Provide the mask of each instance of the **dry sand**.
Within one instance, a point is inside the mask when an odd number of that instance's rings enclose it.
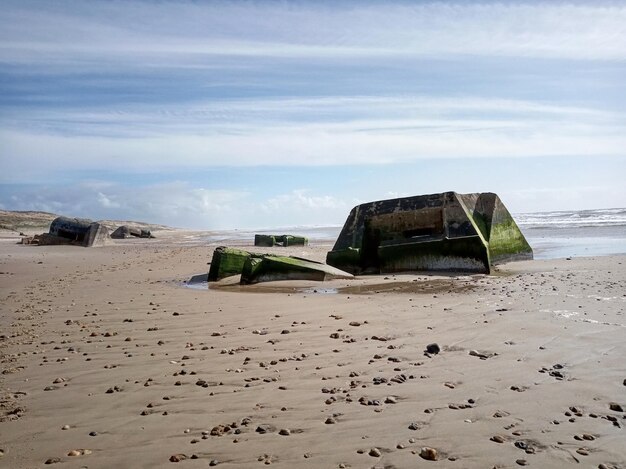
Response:
[[[214,247],[195,244],[193,234],[173,233],[155,240],[126,240],[101,248],[17,246],[13,238],[0,239],[0,351],[1,355],[0,468],[62,467],[69,468],[239,467],[386,468],[439,467],[443,468],[584,467],[626,467],[626,256],[506,264],[496,276],[387,275],[315,284],[290,282],[199,290],[180,286],[190,276],[206,271]],[[329,245],[274,250],[322,260]],[[435,448],[437,462],[421,458],[422,447]],[[423,353],[431,342],[439,344],[439,354]]]

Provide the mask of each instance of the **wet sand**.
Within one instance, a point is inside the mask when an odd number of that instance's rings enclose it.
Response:
[[[504,265],[495,276],[384,275],[328,282],[278,282],[246,287],[227,285],[201,290],[182,286],[193,275],[206,272],[214,246],[199,246],[189,234],[172,233],[159,239],[119,241],[102,248],[17,246],[11,238],[0,240],[0,356],[0,468],[56,467],[73,468],[234,467],[380,467],[511,468],[525,465],[538,468],[572,466],[626,468],[626,316],[626,256],[523,262]],[[330,245],[275,249],[275,251],[322,260]]]

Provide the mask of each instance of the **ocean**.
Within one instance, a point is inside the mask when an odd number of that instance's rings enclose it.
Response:
[[[626,254],[626,208],[544,212],[513,214],[514,218],[533,249],[536,259],[549,259],[571,257],[596,256],[616,254]]]
[[[535,259],[554,259],[559,258],[597,256],[616,254],[626,254],[626,208],[522,213],[512,214],[533,249]],[[213,244],[228,241],[252,242],[255,234],[291,234],[308,237],[312,244],[333,244],[341,231],[342,225],[333,226],[283,227],[271,229],[249,230],[236,230],[217,232],[204,239]]]

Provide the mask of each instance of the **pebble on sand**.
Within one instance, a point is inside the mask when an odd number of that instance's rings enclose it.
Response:
[[[437,451],[435,448],[427,447],[423,447],[420,452],[420,456],[424,459],[432,461],[437,461],[439,456]]]
[[[436,343],[431,343],[426,346],[426,352],[430,354],[437,354],[440,352],[440,348],[438,344]]]
[[[187,457],[186,455],[181,453],[182,454],[175,454],[171,456],[170,455],[169,461],[172,462],[179,462],[187,459]]]
[[[377,448],[371,448],[368,454],[373,457],[381,457],[381,451]]]
[[[78,450],[73,450],[68,453],[67,456],[74,457],[83,455],[87,455],[92,453],[92,451],[87,449],[76,449]]]
[[[54,458],[48,458],[44,463],[48,465],[53,464],[61,462],[61,459],[57,457],[52,457]]]

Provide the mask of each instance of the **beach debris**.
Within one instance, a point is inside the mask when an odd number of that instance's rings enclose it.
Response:
[[[285,247],[292,246],[304,246],[308,245],[308,240],[306,237],[290,235],[270,235],[256,234],[255,236],[254,245],[257,246],[268,247],[281,246]]]
[[[533,259],[531,248],[503,203],[495,193],[458,194],[454,191],[436,194],[425,195],[371,202],[359,205],[352,209],[333,248],[327,255],[326,260],[328,264],[355,275],[427,270],[490,273],[492,265],[511,261]]]

